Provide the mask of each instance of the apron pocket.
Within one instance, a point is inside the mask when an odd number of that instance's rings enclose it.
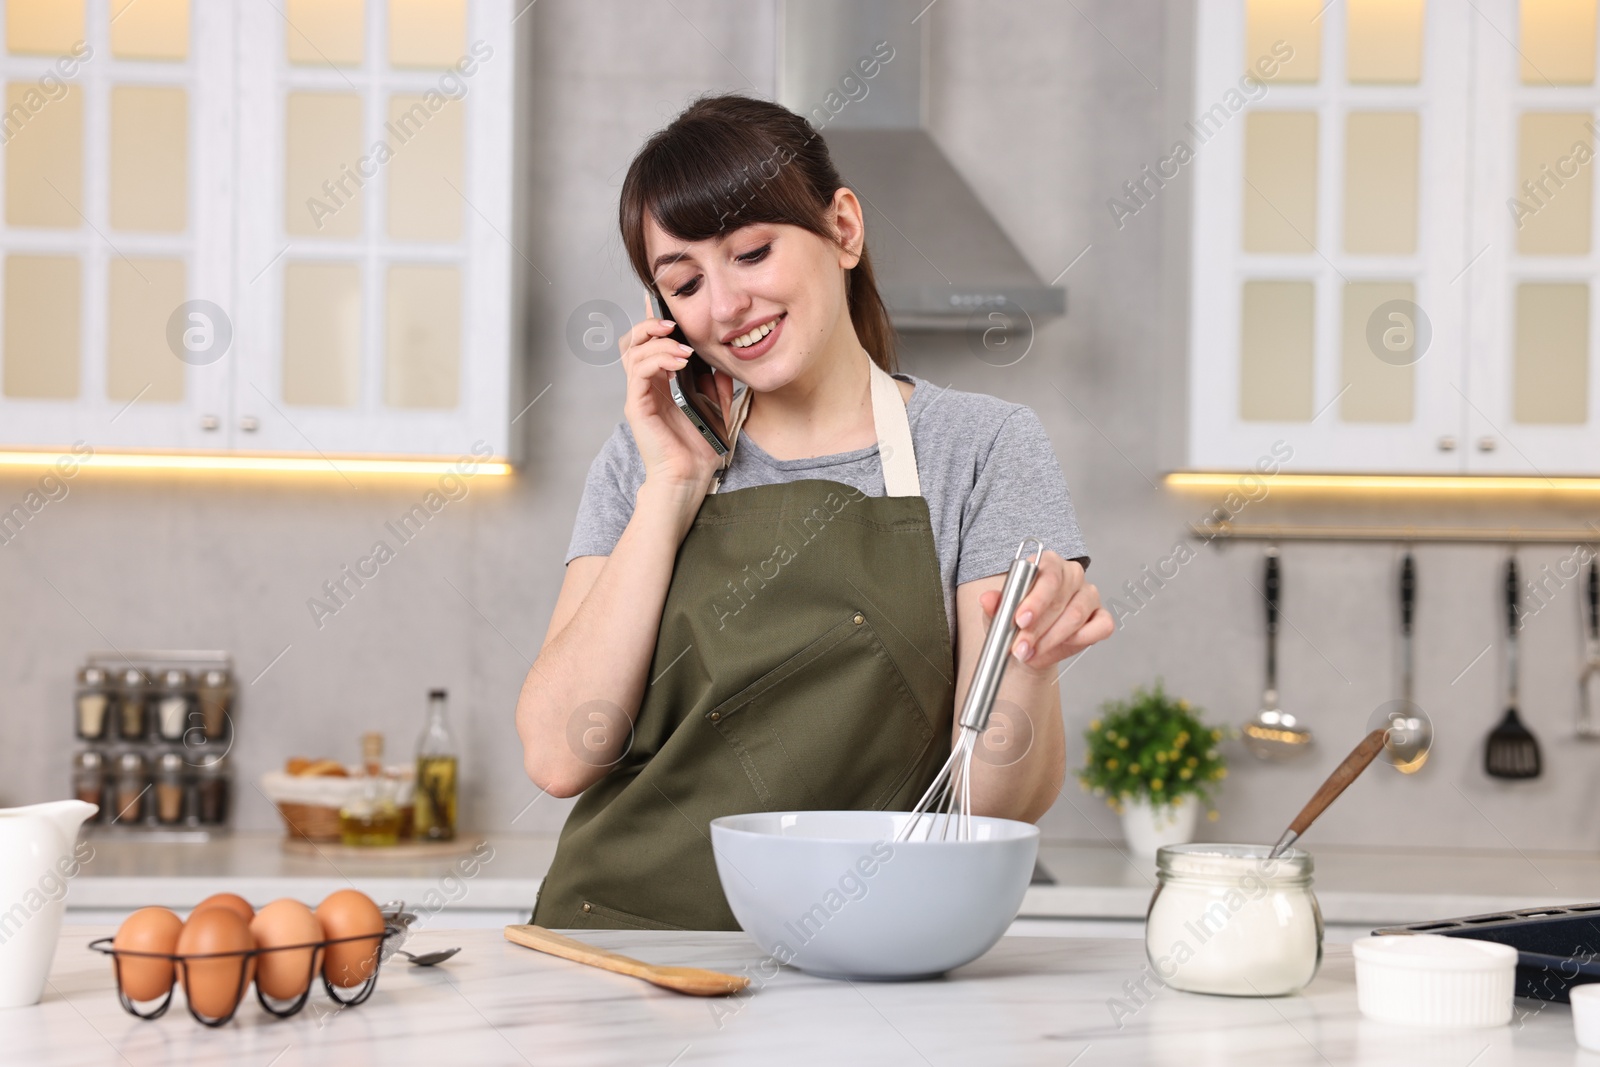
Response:
[[[573,912],[570,928],[662,930],[679,931],[685,928],[606,906],[586,898]]]
[[[765,810],[831,809],[862,810],[885,808],[928,757],[935,731],[868,617],[854,612],[803,649],[704,716],[736,754]]]

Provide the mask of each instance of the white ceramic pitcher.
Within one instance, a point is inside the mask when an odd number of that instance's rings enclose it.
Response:
[[[0,1009],[28,1006],[39,1002],[53,957],[62,920],[68,879],[77,873],[84,859],[74,851],[80,825],[99,810],[96,805],[77,800],[67,800],[0,810]]]

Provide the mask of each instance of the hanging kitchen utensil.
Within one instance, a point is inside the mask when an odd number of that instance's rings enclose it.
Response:
[[[1277,639],[1279,623],[1281,588],[1281,570],[1276,546],[1267,550],[1265,565],[1265,592],[1267,627],[1266,681],[1262,707],[1241,731],[1246,748],[1260,760],[1280,761],[1298,756],[1308,749],[1312,741],[1312,731],[1298,724],[1295,716],[1280,709],[1277,685]]]
[[[1486,740],[1484,769],[1488,776],[1505,779],[1525,779],[1537,777],[1541,772],[1541,757],[1537,740],[1521,721],[1518,712],[1519,674],[1519,578],[1514,554],[1508,561],[1505,579],[1505,604],[1508,626],[1507,660],[1508,704],[1505,715]]]
[[[1389,713],[1384,748],[1396,769],[1410,775],[1421,769],[1428,757],[1433,737],[1431,722],[1414,700],[1414,620],[1417,589],[1416,567],[1412,553],[1408,550],[1403,558],[1399,583],[1400,589],[1402,652],[1401,704]]]
[[[1590,559],[1584,591],[1585,662],[1579,678],[1580,710],[1576,736],[1586,739],[1600,738],[1600,723],[1595,722],[1595,714],[1600,701],[1600,562]]]
[[[1297,815],[1269,853],[1269,858],[1275,858],[1301,837],[1315,820],[1370,764],[1385,744],[1386,730],[1374,729],[1340,763]]]
[[[1018,628],[1014,619],[1020,603],[1032,586],[1044,548],[1040,540],[1029,536],[1019,543],[964,700],[958,738],[946,763],[912,810],[912,816],[898,834],[897,841],[932,839],[937,828],[939,840],[948,839],[953,825],[957,841],[971,840],[972,808],[970,782],[972,761],[977,741],[987,727],[1003,675],[1011,656],[1011,645]],[[914,834],[921,827],[920,839]]]

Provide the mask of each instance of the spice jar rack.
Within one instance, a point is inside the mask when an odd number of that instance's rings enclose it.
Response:
[[[233,744],[236,693],[231,655],[221,651],[91,652],[78,672],[72,710],[73,730],[80,744],[73,757],[72,784],[75,797],[98,805],[101,811],[85,825],[95,833],[202,842],[231,830],[232,794],[228,755]]]

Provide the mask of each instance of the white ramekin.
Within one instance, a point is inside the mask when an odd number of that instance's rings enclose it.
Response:
[[[1569,995],[1576,1040],[1581,1048],[1592,1051],[1600,1051],[1600,983],[1588,983],[1574,986],[1569,989]]]
[[[1352,946],[1356,970],[1358,1006],[1365,1017],[1382,1022],[1435,1027],[1487,1027],[1507,1024],[1511,1018],[1517,951],[1509,946],[1481,940],[1425,934],[1372,936],[1356,940]]]

